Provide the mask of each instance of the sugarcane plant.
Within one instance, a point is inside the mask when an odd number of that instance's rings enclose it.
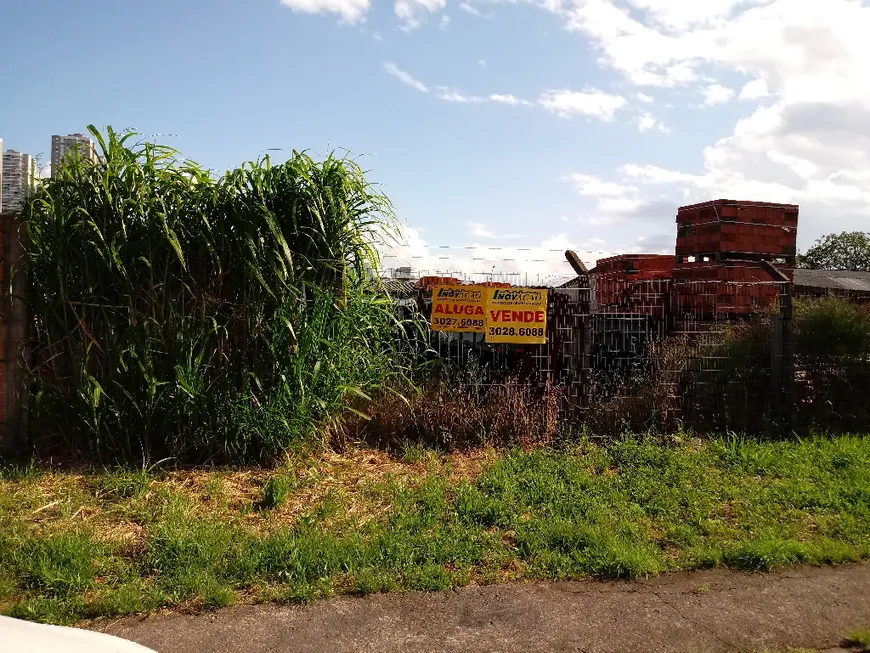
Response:
[[[366,279],[366,268],[378,269],[378,240],[398,233],[391,202],[370,183],[354,159],[331,155],[320,161],[295,150],[286,162],[273,165],[268,156],[218,176],[166,146],[140,140],[134,132],[99,131],[91,126],[98,157],[70,157],[29,201],[26,215],[30,242],[31,305],[34,318],[32,433],[36,445],[116,459],[250,460],[272,455],[300,437],[310,436],[321,423],[405,371],[395,338],[395,319],[390,300]]]

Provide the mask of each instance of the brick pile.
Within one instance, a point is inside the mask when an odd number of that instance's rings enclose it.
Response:
[[[745,314],[762,311],[778,299],[780,288],[761,267],[761,261],[768,261],[792,279],[795,261],[799,207],[795,205],[745,201],[716,200],[679,208],[676,216],[677,234],[673,275],[673,302],[680,310],[699,313]]]
[[[628,313],[664,317],[668,310],[671,280],[674,266],[674,257],[669,255],[635,254],[627,254],[598,260],[592,272],[595,286],[595,295],[599,313]]]

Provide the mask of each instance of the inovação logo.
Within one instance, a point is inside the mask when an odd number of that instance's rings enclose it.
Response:
[[[527,290],[505,289],[495,289],[493,296],[493,301],[507,301],[514,302],[518,301],[525,302],[541,302],[543,299],[543,292],[540,290]]]
[[[440,288],[437,297],[439,299],[453,299],[467,301],[479,300],[482,298],[482,294],[481,290],[467,288],[457,287],[455,288]]]

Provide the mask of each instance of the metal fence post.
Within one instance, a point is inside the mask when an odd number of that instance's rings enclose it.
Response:
[[[772,401],[775,411],[775,417],[781,425],[789,429],[795,429],[798,423],[793,333],[792,281],[780,270],[767,261],[760,261],[762,268],[779,284],[780,296],[780,309],[779,316],[774,316],[771,346],[771,377],[773,396]]]
[[[780,314],[782,325],[782,348],[781,365],[783,417],[788,428],[792,430],[796,429],[798,425],[797,395],[796,389],[793,322],[792,283],[783,281],[780,285]]]
[[[784,322],[782,314],[772,316],[771,320],[770,361],[770,390],[771,394],[770,405],[773,420],[777,425],[781,424],[785,416],[783,390],[783,326]]]

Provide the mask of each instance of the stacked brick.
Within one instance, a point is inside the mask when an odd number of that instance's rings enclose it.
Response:
[[[437,285],[456,285],[461,284],[461,280],[455,277],[437,276],[423,276],[417,283],[418,289],[427,290]]]
[[[615,314],[622,313],[638,314],[665,318],[668,309],[674,263],[674,257],[669,255],[629,254],[599,260],[592,271],[598,312]]]
[[[796,252],[796,240],[799,209],[797,205],[717,200],[679,208],[676,219],[677,225],[676,257],[673,274],[674,292],[674,305],[681,310],[698,313],[719,313],[739,315],[763,311],[777,300],[780,289],[759,263],[766,260],[792,279]]]

